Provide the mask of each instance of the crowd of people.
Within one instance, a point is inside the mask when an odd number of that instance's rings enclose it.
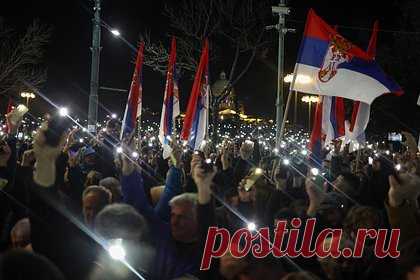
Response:
[[[57,145],[51,145],[51,128],[48,119],[38,130],[31,144],[16,137],[21,121],[10,122],[10,117],[6,115],[8,132],[4,134],[0,144],[0,279],[231,279],[240,280],[267,279],[271,280],[292,279],[420,279],[420,226],[418,202],[420,191],[420,159],[411,135],[406,133],[407,145],[396,149],[386,143],[364,147],[352,153],[342,141],[335,141],[330,149],[325,149],[322,159],[314,159],[306,149],[307,138],[289,135],[279,149],[267,149],[261,145],[259,139],[233,138],[204,144],[201,151],[193,151],[175,137],[171,138],[171,157],[164,159],[160,148],[149,144],[148,135],[137,141],[130,135],[119,141],[119,124],[117,120],[108,120],[106,127],[88,141],[78,141],[79,129],[66,128],[57,136]],[[231,233],[248,226],[247,222],[252,221],[257,229],[268,226],[273,232],[279,221],[290,221],[294,218],[306,219],[317,218],[316,233],[325,228],[343,229],[344,235],[343,243],[350,244],[355,240],[358,229],[400,229],[399,248],[402,254],[397,258],[377,258],[374,254],[374,241],[367,240],[362,258],[302,258],[276,258],[272,256],[257,258],[250,254],[243,258],[236,258],[229,252],[214,260],[209,270],[199,270],[209,227],[225,228]],[[319,171],[319,180],[314,180],[309,174],[314,167]]]

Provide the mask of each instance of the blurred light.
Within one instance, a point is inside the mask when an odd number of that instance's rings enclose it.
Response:
[[[308,150],[302,150],[301,153],[302,155],[306,156],[308,152],[306,151]]]
[[[132,151],[132,157],[136,159],[140,156],[139,155],[138,152],[134,151],[133,153]]]
[[[386,155],[390,155],[390,151],[388,150],[384,153],[386,153]]]
[[[63,107],[59,108],[59,115],[63,117],[67,116],[69,112],[67,108],[66,107]]]
[[[264,174],[263,173],[263,169],[259,168],[256,168],[255,170],[255,174],[258,175]]]
[[[116,150],[117,153],[122,153],[123,152],[123,148],[121,147],[117,147]]]
[[[315,168],[312,168],[311,171],[312,175],[316,176],[319,175],[319,169]]]
[[[285,165],[289,165],[290,164],[290,160],[286,158],[284,159],[283,160],[283,164]]]
[[[108,130],[105,128],[103,128],[102,131],[105,132]]]
[[[80,143],[84,143],[84,139],[82,138],[80,138],[79,141]]]
[[[117,114],[113,113],[111,116],[112,119],[116,119],[117,118]]]
[[[122,239],[115,239],[115,240],[111,242],[110,246],[108,248],[108,252],[112,259],[113,258],[115,260],[124,261],[125,259],[126,254],[125,250],[122,245]]]
[[[401,169],[401,164],[397,164],[396,166],[395,164],[395,169],[398,171],[402,170]]]
[[[116,29],[112,29],[111,32],[114,36],[118,36],[117,37],[121,35],[121,33]]]
[[[308,84],[312,82],[312,78],[310,76],[301,74],[298,74],[296,79],[295,82],[295,83],[302,84]],[[292,74],[287,74],[284,78],[284,82],[287,83],[291,83],[293,80],[294,75]]]
[[[278,154],[279,150],[276,148],[274,148],[273,151],[274,154]]]
[[[255,231],[256,230],[256,226],[255,223],[251,222],[247,224],[247,227],[249,231]]]

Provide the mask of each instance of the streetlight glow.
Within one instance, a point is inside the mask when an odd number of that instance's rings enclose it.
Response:
[[[312,78],[310,76],[302,74],[298,74],[296,79],[295,82],[295,83],[302,84],[308,84],[312,82]],[[284,82],[287,83],[291,83],[293,80],[294,74],[287,74],[284,78]]]

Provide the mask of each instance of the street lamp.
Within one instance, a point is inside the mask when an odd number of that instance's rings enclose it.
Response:
[[[22,98],[26,98],[26,106],[29,107],[28,104],[29,106],[29,101],[30,99],[34,99],[36,97],[34,93],[30,92],[22,92],[21,95]]]
[[[298,74],[295,81],[296,84],[302,84],[300,85],[308,84],[312,82],[312,78],[310,76],[302,74]],[[294,123],[295,127],[297,123],[297,109],[298,97],[298,93],[299,92],[295,91],[294,110]],[[293,82],[294,74],[292,73],[288,74],[284,77],[284,82],[287,83],[291,83]]]
[[[311,128],[311,104],[314,103],[318,103],[319,101],[319,97],[317,96],[311,96],[305,95],[307,96],[303,96],[301,100],[305,103],[308,103],[308,117],[309,115],[308,121],[309,119],[308,125],[309,131]]]

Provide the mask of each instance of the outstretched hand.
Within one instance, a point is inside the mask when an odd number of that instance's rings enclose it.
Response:
[[[197,186],[198,192],[198,200],[200,204],[206,204],[210,202],[211,196],[211,187],[213,179],[216,174],[216,170],[214,167],[211,172],[207,172],[202,166],[202,158],[198,155],[194,154],[191,163],[191,169],[192,177],[194,181]]]
[[[311,175],[308,174],[308,175],[305,181],[305,189],[307,194],[309,198],[309,206],[307,210],[308,217],[309,216],[314,216],[319,207],[324,199],[325,195],[325,191],[315,184],[315,182],[311,179]]]
[[[34,181],[39,185],[45,187],[50,187],[55,183],[56,167],[55,163],[57,158],[62,152],[64,145],[66,141],[66,135],[64,134],[62,135],[58,145],[54,147],[53,146],[49,146],[46,142],[45,132],[47,128],[47,124],[45,122],[37,132],[37,133],[34,139],[33,147],[33,151],[36,161],[36,167],[34,173]]]
[[[397,207],[401,205],[405,200],[410,201],[413,205],[417,206],[417,199],[420,195],[420,177],[414,174],[408,173],[403,173],[398,176],[398,180],[394,175],[389,176],[389,180],[390,188],[388,192],[389,204],[393,207]]]

